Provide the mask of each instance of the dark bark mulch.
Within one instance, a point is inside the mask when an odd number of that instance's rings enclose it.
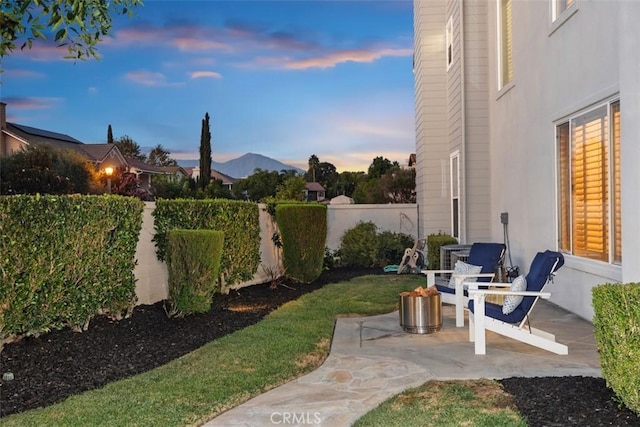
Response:
[[[166,316],[162,303],[135,307],[132,317],[114,322],[105,317],[94,318],[87,332],[75,333],[67,329],[46,334],[37,338],[29,337],[18,342],[6,345],[0,354],[0,373],[12,372],[16,378],[11,381],[0,380],[0,417],[59,402],[72,395],[100,387],[108,383],[150,370],[181,356],[213,340],[255,323],[284,303],[333,282],[344,281],[363,274],[381,273],[381,269],[335,269],[324,272],[320,278],[311,284],[288,283],[272,291],[267,284],[252,286],[215,297],[211,310],[204,314],[171,319]],[[513,396],[518,408],[532,426],[640,426],[640,418],[627,409],[619,407],[603,379],[582,377],[544,377],[540,378],[511,378],[500,381],[506,391]]]

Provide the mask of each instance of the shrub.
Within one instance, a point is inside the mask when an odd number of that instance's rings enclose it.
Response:
[[[169,276],[169,316],[208,312],[210,308],[213,296],[217,288],[217,281],[222,253],[224,237],[223,232],[211,230],[175,230],[168,231],[167,240],[167,265]]]
[[[454,244],[458,244],[457,240],[453,237],[446,234],[439,233],[427,236],[427,247],[428,269],[440,269],[440,247],[445,245]]]
[[[77,330],[86,329],[91,318],[100,312],[108,312],[118,317],[132,309],[136,301],[134,272],[136,247],[142,223],[143,203],[135,199],[116,196],[33,196],[21,195],[0,197],[0,287],[0,341],[10,336],[24,334],[36,335],[43,331],[69,326]]]
[[[341,239],[340,253],[342,265],[348,266],[369,267],[377,266],[379,261],[380,243],[378,239],[376,226],[372,221],[364,222],[360,221],[355,227],[345,231]]]
[[[156,200],[156,208],[153,213],[156,233],[153,238],[156,244],[156,253],[159,260],[164,261],[166,257],[167,232],[173,229],[199,229],[224,230],[225,235],[223,252],[218,281],[220,285],[220,292],[227,293],[230,285],[247,281],[252,279],[260,264],[260,238],[259,209],[256,203],[218,199],[214,200],[177,199],[173,200]]]
[[[608,385],[622,402],[632,411],[640,415],[640,359],[640,283],[628,284],[606,284],[597,286],[592,290],[594,311],[594,325],[596,341],[600,357],[602,373]]]
[[[57,195],[77,193],[86,194],[99,192],[100,186],[95,168],[87,159],[77,152],[70,150],[62,151],[46,145],[35,145],[16,152],[8,157],[0,159],[0,194],[12,195],[19,194],[42,194]]]
[[[283,248],[283,263],[288,276],[303,282],[308,283],[318,278],[322,272],[327,229],[327,206],[318,204],[286,203],[277,205],[275,209],[276,217]]]
[[[379,245],[380,249],[379,254],[379,265],[383,266],[391,264],[400,264],[404,256],[405,249],[412,248],[415,243],[413,237],[403,233],[399,233],[388,231],[384,231],[378,234]]]

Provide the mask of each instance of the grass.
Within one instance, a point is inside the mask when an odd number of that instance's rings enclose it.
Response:
[[[396,309],[398,292],[414,288],[424,282],[422,277],[411,275],[392,276],[363,276],[344,283],[328,285],[319,290],[284,305],[257,324],[212,342],[189,354],[154,370],[70,398],[56,405],[2,418],[2,426],[27,425],[66,425],[70,426],[87,425],[129,426],[133,425],[174,426],[198,424],[254,396],[317,368],[327,356],[336,317],[347,315],[371,315],[385,313]]]
[[[379,406],[362,417],[355,423],[354,427],[381,427],[428,426],[523,427],[528,425],[519,413],[510,396],[494,381],[483,379],[480,380],[450,381],[430,381],[419,387],[407,390],[389,399]]]
[[[420,276],[400,275],[396,276],[363,276],[344,283],[332,284],[284,305],[257,324],[210,343],[193,352],[154,370],[86,392],[49,407],[12,415],[2,419],[2,426],[67,426],[90,425],[121,426],[172,426],[197,425],[261,393],[317,368],[328,354],[336,316],[365,316],[386,313],[396,309],[398,292],[412,289],[424,283]],[[483,388],[453,382],[441,383],[429,382],[425,386],[400,395],[379,407],[361,420],[360,425],[516,425],[517,416],[503,408],[495,412],[489,409],[494,402],[475,395]],[[406,406],[407,411],[397,411],[398,405]]]

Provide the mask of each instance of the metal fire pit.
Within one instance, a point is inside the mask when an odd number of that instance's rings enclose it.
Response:
[[[400,325],[406,333],[427,334],[436,332],[440,330],[442,326],[441,300],[440,293],[426,297],[418,296],[399,296],[399,305]]]

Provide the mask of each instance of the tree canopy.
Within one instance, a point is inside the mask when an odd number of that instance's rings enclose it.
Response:
[[[206,113],[204,118],[202,121],[201,135],[200,148],[199,147],[200,155],[199,165],[200,169],[200,175],[199,182],[202,189],[206,188],[211,179],[211,137],[209,119],[208,113]]]
[[[147,163],[156,166],[177,166],[178,164],[176,160],[170,157],[170,152],[164,149],[162,145],[159,144],[151,150],[149,154]]]
[[[26,48],[31,49],[34,39],[39,39],[56,43],[67,48],[67,54],[64,58],[77,59],[98,58],[96,47],[103,37],[112,34],[112,15],[124,15],[133,16],[134,8],[143,4],[141,0],[21,0],[17,1],[7,0],[0,0],[0,7],[0,58],[7,56],[18,47],[22,49]]]
[[[147,156],[142,152],[141,147],[130,137],[125,135],[114,141],[114,143],[123,156],[127,158],[131,158],[139,160],[143,162],[147,162]]]

